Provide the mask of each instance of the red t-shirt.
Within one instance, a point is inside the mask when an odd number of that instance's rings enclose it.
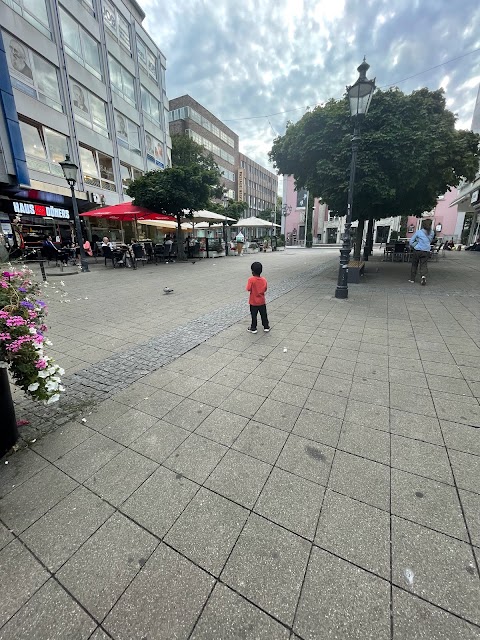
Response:
[[[249,300],[249,304],[255,306],[266,305],[265,294],[267,290],[267,282],[265,278],[260,276],[253,276],[248,279],[246,290],[250,292]]]

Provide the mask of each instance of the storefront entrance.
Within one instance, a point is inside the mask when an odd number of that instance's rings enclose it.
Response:
[[[337,239],[338,231],[336,227],[332,228],[327,228],[327,244],[335,244],[337,243]]]

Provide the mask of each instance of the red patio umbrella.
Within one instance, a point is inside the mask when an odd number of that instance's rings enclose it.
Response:
[[[117,220],[121,222],[125,222],[134,221],[135,225],[135,231],[137,237],[138,235],[137,220],[153,220],[176,221],[175,217],[170,215],[152,212],[145,208],[134,205],[127,202],[92,210],[79,215],[81,216]]]
[[[176,221],[175,216],[159,213],[152,212],[145,208],[134,205],[131,203],[122,203],[115,205],[102,207],[102,208],[91,210],[79,215],[88,217],[105,218],[114,220],[127,221],[148,220],[159,220]]]

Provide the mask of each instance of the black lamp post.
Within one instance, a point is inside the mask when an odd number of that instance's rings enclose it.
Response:
[[[89,267],[83,244],[83,237],[80,222],[77,201],[75,195],[74,189],[77,179],[78,166],[70,160],[69,154],[66,154],[65,160],[59,163],[62,168],[65,177],[71,191],[73,209],[77,243],[79,246],[82,272],[89,272]]]
[[[352,139],[352,155],[351,159],[347,211],[345,226],[345,230],[343,236],[343,245],[340,251],[340,262],[337,287],[335,293],[335,297],[339,299],[344,299],[348,298],[348,265],[351,248],[351,231],[353,200],[353,193],[355,178],[356,160],[360,135],[360,125],[368,110],[375,88],[375,79],[369,80],[365,77],[370,66],[364,58],[362,64],[358,67],[359,77],[353,86],[347,87],[347,94],[349,99],[351,115],[354,121],[354,133]]]
[[[225,219],[223,222],[223,236],[225,244],[225,253],[227,257],[229,254],[229,248],[227,240],[227,222]],[[226,216],[226,211],[228,204],[228,196],[224,193],[222,200],[223,201],[224,213]]]

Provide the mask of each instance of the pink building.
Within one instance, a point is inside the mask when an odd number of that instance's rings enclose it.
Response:
[[[450,207],[451,203],[457,198],[458,194],[457,189],[453,189],[442,196],[438,198],[436,207],[430,212],[423,215],[423,218],[409,216],[407,223],[407,237],[411,237],[416,230],[420,227],[422,219],[429,218],[433,220],[433,229],[435,230],[437,237],[448,239],[460,240],[461,228],[460,231],[457,223],[458,217],[458,206]]]
[[[302,189],[297,192],[293,175],[283,175],[283,202],[281,222],[281,233],[285,234],[287,241],[289,240],[294,244],[303,244],[305,240],[305,215],[307,200],[310,205],[308,190]],[[328,213],[326,205],[320,202],[319,198],[315,198],[312,224],[313,230],[308,229],[312,234],[314,243],[321,242],[326,242],[322,235],[324,218],[326,214],[328,221]]]

